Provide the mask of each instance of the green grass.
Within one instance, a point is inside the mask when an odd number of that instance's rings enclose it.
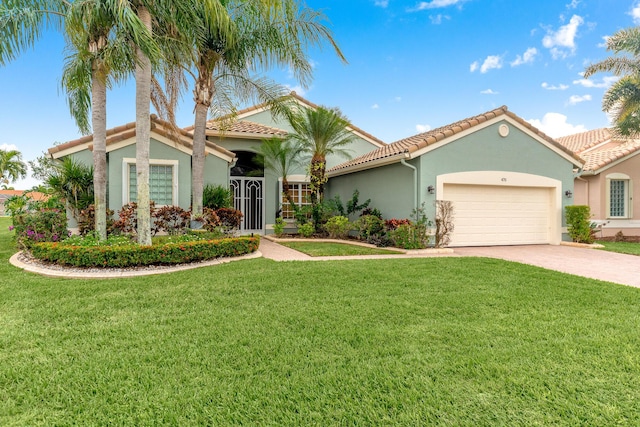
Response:
[[[605,247],[601,249],[608,251],[634,255],[640,255],[640,243],[623,242],[599,241],[595,242],[604,246]]]
[[[400,254],[404,252],[376,248],[372,248],[345,243],[325,242],[312,242],[303,241],[299,242],[277,242],[280,244],[306,254],[314,257],[323,256],[338,256],[361,255],[387,255]]]
[[[160,276],[106,280],[74,280],[40,277],[15,268],[6,263],[12,252],[6,218],[0,223],[0,426],[45,425],[444,425],[461,426],[640,425],[640,290],[493,259],[471,258],[386,259],[382,260],[276,263],[262,258]]]

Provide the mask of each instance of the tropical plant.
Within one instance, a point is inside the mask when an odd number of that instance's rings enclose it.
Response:
[[[57,164],[55,172],[46,180],[46,185],[50,187],[54,195],[64,200],[72,215],[76,220],[80,220],[80,212],[85,209],[92,203],[94,198],[93,189],[93,168],[75,160],[70,157],[66,157],[63,161]]]
[[[331,109],[320,106],[314,109],[303,109],[289,121],[294,131],[288,138],[298,144],[302,153],[310,156],[310,162],[308,168],[310,179],[311,202],[315,207],[323,200],[324,186],[327,180],[326,173],[326,156],[334,154],[349,158],[349,152],[344,148],[354,140],[354,135],[348,130],[349,122],[338,109]],[[314,222],[318,225],[320,218],[314,215]]]
[[[611,114],[615,130],[623,136],[632,136],[640,133],[640,27],[634,27],[620,30],[606,40],[606,50],[613,52],[612,56],[594,64],[589,65],[585,70],[583,77],[587,78],[599,72],[609,72],[620,77],[604,94],[602,104],[603,111]]]
[[[338,238],[342,239],[348,237],[349,233],[354,227],[347,217],[343,216],[334,216],[328,220],[324,227],[328,234],[330,238]]]
[[[220,2],[190,2],[195,16],[187,28],[178,28],[178,37],[192,50],[188,56],[174,56],[167,58],[169,70],[166,74],[171,80],[166,86],[173,88],[185,81],[184,74],[174,72],[177,65],[194,80],[195,116],[193,134],[192,181],[192,206],[194,215],[201,214],[202,201],[207,112],[211,111],[214,116],[232,119],[238,103],[255,98],[268,103],[272,112],[288,114],[288,110],[282,101],[286,89],[265,78],[254,78],[251,72],[278,66],[288,67],[305,87],[311,78],[312,67],[306,51],[306,47],[318,45],[325,40],[331,44],[340,58],[344,59],[329,30],[322,23],[325,15],[301,5],[298,0],[229,0]],[[158,103],[155,108],[173,110],[170,96],[168,102]],[[218,5],[211,9],[210,4]]]
[[[262,162],[265,169],[270,171],[282,179],[282,188],[285,199],[290,206],[296,206],[291,193],[288,178],[292,171],[300,165],[300,147],[288,141],[275,137],[268,139],[263,139],[261,146],[254,148],[258,154],[255,159]]]
[[[0,182],[6,184],[17,181],[18,179],[26,177],[27,173],[27,166],[22,160],[21,153],[16,150],[4,150],[0,149]]]
[[[203,190],[203,206],[210,209],[229,208],[233,208],[233,194],[231,190],[218,184],[215,185],[211,184],[207,184]]]

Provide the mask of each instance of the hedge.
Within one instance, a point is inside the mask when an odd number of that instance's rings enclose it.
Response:
[[[243,255],[254,252],[258,249],[260,238],[256,237],[238,237],[221,239],[196,241],[147,246],[132,245],[122,246],[76,246],[66,245],[62,242],[44,242],[35,244],[31,249],[32,256],[40,260],[57,264],[78,267],[128,267],[152,265],[168,265],[215,259],[221,257],[229,257]]]

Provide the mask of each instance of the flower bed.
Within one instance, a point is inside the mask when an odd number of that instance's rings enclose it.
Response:
[[[140,246],[135,244],[112,246],[88,246],[70,245],[63,242],[46,242],[34,244],[30,251],[33,257],[42,261],[77,267],[130,267],[135,266],[180,264],[248,254],[257,251],[259,244],[259,237],[238,237],[208,240],[201,240],[182,242],[171,242],[158,245],[146,246]]]

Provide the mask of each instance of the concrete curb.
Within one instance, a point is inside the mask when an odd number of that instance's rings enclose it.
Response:
[[[562,246],[577,247],[582,248],[599,249],[604,248],[604,246],[600,244],[588,244],[584,243],[568,242],[564,242],[560,242],[561,247]]]
[[[263,254],[259,251],[242,256],[216,259],[199,263],[193,263],[181,265],[167,266],[142,267],[139,269],[110,269],[102,271],[96,271],[96,268],[91,271],[82,271],[81,269],[60,267],[50,268],[40,265],[25,263],[19,260],[20,252],[13,255],[9,261],[14,266],[29,272],[49,277],[80,279],[87,279],[85,278],[98,279],[127,278],[162,274],[188,270],[204,267],[218,265],[241,260],[260,258]]]
[[[280,238],[270,235],[265,235],[261,237],[275,243],[286,242],[319,242],[334,243],[349,244],[354,246],[358,246],[376,249],[387,250],[396,252],[400,252],[407,255],[417,255],[444,254],[450,254],[454,253],[454,250],[449,248],[430,248],[413,250],[409,250],[393,247],[378,247],[374,245],[363,242],[339,239],[317,238]],[[330,257],[334,259],[339,258],[345,258],[343,257]]]

